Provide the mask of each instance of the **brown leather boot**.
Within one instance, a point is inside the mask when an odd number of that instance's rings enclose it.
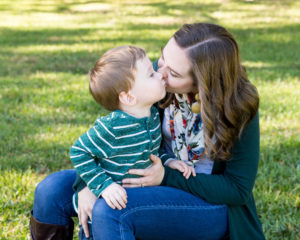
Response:
[[[30,226],[29,224],[30,229],[30,232],[32,240],[72,240],[73,236],[74,225],[73,221],[71,224],[67,225],[63,225],[49,224],[43,223],[34,218],[31,211]]]

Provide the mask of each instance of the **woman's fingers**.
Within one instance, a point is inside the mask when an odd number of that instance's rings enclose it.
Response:
[[[147,176],[152,174],[150,173],[152,173],[150,169],[149,168],[147,169],[131,169],[127,172],[130,174],[132,174],[142,176]],[[150,159],[152,162],[152,167],[150,168],[156,167],[154,166],[159,165],[159,168],[161,164],[162,166],[161,160],[160,158],[152,154],[150,155]]]
[[[134,185],[138,187],[140,187],[143,182],[144,185],[147,181],[147,177],[142,177],[140,178],[127,178],[122,180],[122,184]]]
[[[147,170],[145,169],[131,169],[127,172],[130,174],[142,176],[146,176],[147,174]]]
[[[150,157],[153,163],[151,167],[148,168],[143,170],[141,169],[133,169],[129,170],[129,174],[133,174],[141,176],[143,177],[138,178],[131,178],[123,179],[122,182],[122,186],[125,187],[141,187],[142,185],[147,186],[155,186],[160,185],[163,179],[165,172],[165,170],[161,162],[160,158],[156,156],[151,154]]]
[[[132,188],[141,187],[141,185],[131,184],[123,184],[121,185],[125,188]]]
[[[150,156],[150,160],[154,163],[152,164],[161,164],[161,160],[158,156],[151,154]]]

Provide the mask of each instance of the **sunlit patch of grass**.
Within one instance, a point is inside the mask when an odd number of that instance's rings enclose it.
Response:
[[[1,196],[0,209],[1,216],[0,220],[1,228],[1,239],[29,239],[28,230],[28,220],[31,213],[23,210],[30,209],[32,205],[34,196],[33,194],[35,187],[38,182],[42,180],[45,175],[39,175],[30,169],[29,169],[25,171],[11,170],[2,170],[0,176],[0,192]]]
[[[77,4],[73,6],[72,5],[70,9],[71,11],[80,12],[84,12],[84,13],[88,12],[92,12],[105,13],[109,11],[112,11],[113,9],[112,5],[107,3],[84,3],[82,4]]]

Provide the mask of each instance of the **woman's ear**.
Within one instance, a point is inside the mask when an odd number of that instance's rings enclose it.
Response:
[[[122,104],[127,106],[131,106],[135,105],[137,101],[136,97],[129,92],[122,91],[119,95],[119,100],[121,104],[122,102]]]

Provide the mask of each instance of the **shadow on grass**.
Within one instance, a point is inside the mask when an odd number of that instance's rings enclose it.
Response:
[[[22,9],[22,12],[29,13],[39,13],[37,12],[46,13],[68,13],[75,14],[92,13],[105,14],[114,12],[117,7],[121,12],[123,7],[133,7],[137,6],[137,3],[128,1],[129,2],[117,2],[106,0],[102,0],[101,2],[97,1],[55,1],[50,4],[43,3],[34,1],[29,4],[27,4],[25,9]],[[181,16],[185,14],[195,15],[200,13],[204,15],[203,16],[208,18],[208,20],[212,21],[216,18],[211,17],[208,13],[209,12],[218,10],[222,4],[210,3],[210,4],[201,2],[197,3],[193,1],[183,1],[181,4],[177,3],[171,3],[168,1],[162,1],[154,3],[150,2],[139,2],[138,5],[140,6],[151,7],[154,11],[160,15],[177,17]],[[21,10],[13,8],[16,6],[8,1],[0,4],[0,10],[5,11],[10,11],[17,12]],[[147,12],[140,13],[137,11],[132,14],[131,12],[132,16],[143,16],[147,15]],[[102,4],[106,4],[111,6],[109,9],[105,8],[101,9]],[[94,6],[87,9],[83,9],[84,7],[90,5]]]
[[[118,1],[102,0],[101,2],[97,1],[69,1],[57,0],[51,2],[51,4],[43,2],[37,1],[31,1],[31,3],[26,5],[28,7],[18,10],[13,7],[15,6],[8,1],[3,1],[0,5],[0,10],[5,11],[20,11],[28,13],[36,12],[55,13],[70,13],[74,14],[78,13],[81,14],[82,12],[89,13],[96,12],[101,14],[105,14],[108,12],[113,10],[94,8],[85,9],[84,11],[80,8],[88,5],[99,6],[104,5],[102,4],[112,5],[113,7],[117,6],[121,8],[124,6],[136,6],[137,2],[124,1],[122,2]],[[141,6],[149,6],[157,10],[160,15],[171,16],[178,16],[178,13],[174,13],[174,11],[179,10],[183,12],[183,13],[188,12],[188,14],[195,14],[200,12],[204,13],[218,10],[222,5],[227,3],[227,1],[222,2],[218,3],[207,3],[200,1],[199,2],[193,1],[182,1],[182,4],[176,3],[171,3],[168,1],[162,1],[153,3],[148,1],[145,2],[141,1],[137,4]],[[232,1],[245,6],[260,5],[269,5],[270,3],[275,4],[279,6],[293,6],[296,2],[292,0],[271,0],[249,1],[245,1],[235,0]],[[73,9],[73,7],[79,8],[79,10]],[[213,20],[214,18],[209,19]]]
[[[0,76],[12,76],[22,74],[29,74],[37,71],[46,72],[68,72],[73,73],[86,74],[95,61],[109,48],[115,46],[128,44],[139,45],[148,49],[159,49],[169,40],[166,38],[153,37],[150,32],[141,37],[140,32],[146,29],[159,31],[160,28],[174,29],[174,33],[178,27],[176,24],[167,26],[154,24],[150,25],[146,24],[137,24],[131,23],[124,26],[120,26],[113,31],[118,31],[119,35],[115,37],[109,37],[109,31],[108,29],[104,37],[95,38],[94,32],[102,29],[79,29],[75,30],[65,29],[53,29],[49,30],[45,29],[32,31],[5,29],[0,29],[0,34],[5,37],[1,39],[0,60],[3,64],[0,67]],[[291,76],[298,76],[300,67],[300,58],[295,49],[300,49],[300,44],[296,37],[285,41],[278,41],[276,37],[281,38],[290,33],[300,31],[300,26],[295,24],[274,28],[254,29],[256,28],[230,30],[237,39],[242,53],[242,60],[246,61],[267,63],[272,66],[259,68],[260,70],[274,72],[278,73],[283,72],[290,72]],[[78,43],[84,46],[99,44],[99,51],[67,50],[41,50],[29,52],[16,51],[17,47],[36,46],[41,46],[45,45],[54,46],[61,44],[71,46]],[[89,34],[93,39],[80,39],[81,36],[88,36]],[[253,67],[249,69],[257,69]],[[15,67],[11,68],[12,64]],[[273,78],[267,81],[274,80]]]
[[[97,29],[80,29],[76,30],[64,29],[56,29],[46,30],[48,29],[30,31],[7,29],[0,29],[0,35],[5,37],[0,40],[1,47],[0,52],[0,60],[3,64],[0,67],[0,76],[15,76],[27,74],[31,74],[38,71],[43,72],[67,72],[79,74],[87,74],[89,69],[93,66],[96,61],[107,49],[120,45],[125,45],[129,44],[138,45],[148,49],[156,48],[158,50],[168,40],[149,36],[139,36],[139,31],[145,29],[146,25],[142,25],[137,26],[133,24],[128,24],[128,29],[115,29],[120,33],[125,32],[117,37],[108,37],[109,33],[105,33],[105,37],[101,37],[93,39],[80,39],[81,36],[86,36],[93,32],[97,31]],[[76,50],[71,48],[67,50],[40,50],[27,52],[15,50],[19,47],[30,47],[38,46],[43,47],[43,45],[52,46],[63,44],[67,46],[71,46],[79,43],[85,45],[99,44],[99,50],[95,51],[90,51]],[[167,27],[175,29],[175,25]],[[157,26],[152,26],[153,29],[157,28]],[[151,26],[147,25],[150,29]]]

